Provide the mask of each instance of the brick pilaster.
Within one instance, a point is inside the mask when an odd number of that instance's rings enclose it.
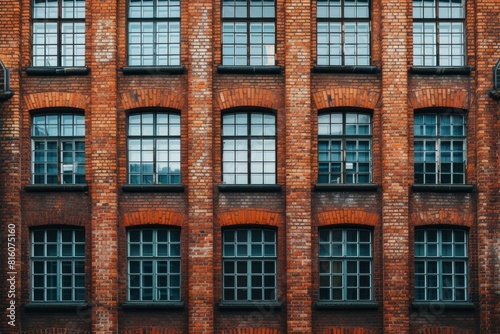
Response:
[[[286,262],[287,278],[286,293],[287,333],[312,333],[312,301],[310,292],[311,278],[311,141],[310,131],[311,127],[311,95],[310,28],[311,6],[309,2],[298,0],[287,0],[285,4],[285,39],[286,47],[285,65],[286,151],[286,235],[287,258]]]
[[[21,148],[20,131],[21,125],[20,102],[20,35],[20,1],[4,1],[0,7],[0,59],[11,72],[10,89],[16,93],[7,101],[0,101],[0,290],[2,294],[0,300],[0,333],[18,333],[21,329],[21,281],[23,277],[21,273],[21,201],[20,194],[21,172],[21,157],[20,152]]]
[[[117,153],[116,141],[117,117],[116,111],[117,89],[116,69],[117,65],[117,27],[116,23],[117,7],[117,2],[109,0],[92,1],[92,13],[88,12],[87,19],[90,23],[90,32],[87,36],[87,61],[91,69],[91,110],[86,110],[87,136],[91,138],[87,142],[87,161],[91,161],[87,171],[92,203],[92,217],[91,221],[92,239],[88,246],[91,247],[91,276],[87,278],[91,284],[91,301],[92,333],[114,333],[118,332],[117,323],[117,297],[118,293],[117,276]]]
[[[409,328],[409,237],[409,186],[412,182],[408,175],[409,165],[408,142],[409,138],[408,125],[408,91],[407,64],[411,46],[409,42],[408,33],[411,29],[411,0],[402,1],[382,0],[382,27],[381,31],[382,61],[382,143],[381,147],[383,176],[382,180],[383,194],[382,222],[383,236],[383,276],[384,298],[383,304],[384,322],[384,333],[409,333]]]
[[[500,266],[495,265],[500,257],[500,229],[498,225],[500,214],[500,159],[499,155],[500,141],[500,122],[498,116],[500,112],[500,102],[494,100],[486,94],[493,88],[493,68],[500,57],[500,28],[498,24],[492,26],[492,22],[498,22],[500,11],[497,0],[476,0],[476,31],[476,70],[474,78],[475,84],[475,109],[477,113],[477,139],[477,168],[478,196],[477,201],[478,271],[479,293],[479,327],[482,333],[497,333],[500,327],[500,288],[497,281],[500,276]]]
[[[188,321],[189,333],[210,333],[214,332],[213,267],[213,192],[212,188],[213,174],[212,169],[213,163],[212,150],[213,119],[212,110],[213,97],[212,88],[212,18],[213,12],[212,1],[203,0],[189,2],[188,9],[189,31],[190,41],[188,48],[189,59],[188,72],[188,157],[188,200],[189,208],[188,229],[184,233],[189,233],[188,254],[189,269],[188,276]]]

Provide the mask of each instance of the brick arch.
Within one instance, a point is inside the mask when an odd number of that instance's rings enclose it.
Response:
[[[321,91],[313,94],[313,100],[317,110],[338,107],[354,107],[370,109],[375,109],[380,99],[380,93],[376,91],[370,91],[365,89],[349,88],[335,88],[333,89]]]
[[[46,108],[63,107],[76,108],[85,110],[87,108],[89,101],[89,97],[86,95],[78,93],[64,92],[42,92],[44,93],[29,94],[24,98],[24,102],[28,110],[32,110]]]
[[[278,226],[280,219],[280,214],[262,210],[244,209],[237,210],[224,213],[219,215],[219,222],[221,226],[243,225],[246,224],[255,224],[273,226]]]
[[[220,334],[279,334],[282,332],[281,331],[277,329],[263,328],[234,328],[236,329],[223,330],[217,333]]]
[[[465,109],[469,108],[468,92],[464,90],[445,88],[437,88],[433,89],[422,89],[412,90],[409,97],[409,102],[412,109],[416,109],[434,107],[443,107]]]
[[[372,213],[362,210],[343,209],[337,210],[328,211],[321,213],[317,214],[317,219],[319,226],[323,226],[339,224],[344,224],[348,223],[375,226],[380,217],[376,214]]]
[[[120,100],[124,110],[139,108],[156,107],[171,108],[179,110],[183,110],[185,107],[186,100],[183,95],[171,90],[163,89],[139,89],[135,90],[132,90],[126,93],[120,94]]]
[[[152,211],[148,210],[142,211],[136,211],[128,213],[122,214],[123,222],[125,227],[141,225],[154,224],[167,225],[182,226],[185,220],[185,216],[182,214],[177,212],[166,210],[156,210]]]
[[[268,108],[276,110],[280,108],[281,102],[280,96],[271,90],[255,88],[238,88],[220,92],[215,98],[216,102],[221,110],[237,107],[250,106],[254,106]]]
[[[85,226],[87,219],[84,215],[76,215],[72,212],[55,210],[51,210],[47,211],[29,212],[23,215],[23,219],[27,227],[58,225],[77,226]]]
[[[474,219],[474,215],[460,212],[438,211],[436,212],[422,211],[415,213],[411,214],[411,220],[415,226],[430,225],[442,224],[460,226],[465,226],[469,227],[473,225]]]

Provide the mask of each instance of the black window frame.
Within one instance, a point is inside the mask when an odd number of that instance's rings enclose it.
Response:
[[[228,8],[233,8],[233,16],[226,16],[225,11],[225,0],[221,0],[221,63],[223,67],[230,66],[261,66],[268,67],[275,66],[277,62],[276,56],[277,50],[276,40],[277,32],[277,7],[276,0],[260,0],[262,3],[262,16],[252,16],[251,11],[252,7],[251,4],[255,0],[227,0],[227,2],[231,2],[235,4],[227,7]],[[251,43],[251,25],[259,23],[264,24],[269,23],[273,23],[273,39],[274,37],[273,46],[274,52],[272,55],[268,55],[265,50],[266,43],[264,43],[264,28],[262,25],[261,38],[261,43]],[[236,51],[236,46],[241,44],[236,44],[236,30],[235,25],[245,23],[246,27],[245,31],[246,35],[246,60],[245,64],[238,62],[235,57],[239,55]],[[234,40],[233,43],[225,43],[224,30],[224,25],[228,23],[233,23]],[[261,62],[255,63],[252,62],[252,45],[257,45],[262,48],[262,52],[258,56]],[[246,17],[236,15],[237,8],[242,6],[236,6],[236,2],[243,2],[246,1]],[[265,16],[264,11],[265,7],[264,2],[273,2],[274,11],[272,17]],[[232,62],[225,61],[225,56],[224,47],[232,45],[234,49],[232,54],[227,56],[232,58]],[[271,63],[267,63],[264,61],[265,57],[272,57]]]
[[[426,0],[413,0],[413,66],[418,67],[462,67],[466,66],[467,58],[467,27],[466,23],[467,15],[466,0],[461,0],[463,4],[461,7],[463,13],[462,17],[452,17],[452,8],[450,5],[450,16],[442,18],[440,14],[440,0],[435,0],[432,17],[428,17],[424,14],[426,6],[416,6],[415,3],[424,1]],[[445,34],[441,33],[442,29],[441,24],[447,24],[452,25],[461,24],[462,28],[461,34],[454,34],[452,28],[450,31],[450,43],[441,42]],[[425,39],[427,35],[431,35],[425,27],[426,24],[434,24],[434,30],[432,34],[434,37],[434,43],[426,43]],[[422,25],[422,43],[416,44],[416,25]],[[447,44],[450,48],[450,55],[443,56],[439,49]],[[417,55],[423,59],[417,62],[417,56],[415,48],[418,44],[422,47],[422,54]],[[451,50],[456,45],[461,46],[461,54],[455,56]],[[453,35],[460,35],[463,43],[452,43]],[[435,50],[428,57],[425,51],[425,46],[432,46]],[[451,63],[443,65],[442,63],[445,58],[441,57],[448,57]],[[460,59],[460,63],[454,64],[453,57]],[[416,13],[419,8],[422,8],[421,15]],[[426,58],[432,63],[427,63]],[[442,8],[448,8],[444,6]]]
[[[32,30],[31,49],[31,58],[32,66],[36,68],[58,67],[71,68],[85,68],[86,48],[86,44],[87,34],[85,20],[86,22],[86,0],[73,0],[74,2],[79,1],[83,2],[85,6],[73,6],[73,16],[77,13],[76,8],[83,8],[83,17],[63,17],[65,16],[63,8],[64,0],[57,0],[57,17],[38,17],[36,3],[44,3],[48,0],[32,0],[31,5],[31,26]],[[47,43],[49,33],[45,24],[56,24],[56,32],[50,34],[56,34],[56,44],[57,52],[55,64],[47,64],[50,56],[54,57],[54,55],[47,55],[47,46],[52,44]],[[73,23],[73,43],[64,44],[63,40],[63,34],[64,36],[63,25]],[[44,24],[43,32],[39,35],[44,35],[43,39],[45,43],[35,44],[37,34],[35,28],[38,24]],[[43,59],[43,65],[38,64],[35,58],[39,56],[35,50],[38,45],[43,46],[44,51],[40,58]],[[65,56],[63,51],[66,46],[73,46],[73,54]],[[76,46],[80,46],[83,45],[83,54],[74,54]],[[84,43],[75,43],[76,35],[83,35]],[[83,32],[78,33],[74,31],[76,24],[83,27]],[[83,58],[83,63],[75,64],[76,57]],[[64,64],[65,59],[72,59],[71,64]],[[47,16],[49,6],[45,6],[45,16]]]
[[[277,116],[275,112],[258,108],[252,108],[250,109],[240,109],[223,112],[221,122],[221,143],[222,165],[222,183],[225,185],[277,185],[277,150],[278,146],[277,127]],[[245,173],[238,173],[237,167],[238,161],[237,152],[237,141],[246,141],[246,163],[247,167]],[[272,150],[265,150],[265,142],[270,140],[274,141],[274,162],[273,160],[274,170],[272,173],[264,171],[266,162],[265,153]],[[263,122],[256,125],[262,125],[262,135],[252,135],[251,131],[253,123],[251,119],[253,115],[262,115]],[[258,164],[252,160],[252,152],[262,152],[262,171],[256,172],[252,167],[252,163]],[[274,122],[273,135],[265,135],[264,130],[266,116],[272,116]],[[237,135],[237,124],[246,125],[246,135]],[[262,140],[262,149],[257,149],[253,150],[251,145],[253,140]],[[225,126],[231,126],[234,125],[235,131],[233,135],[228,135],[224,134]],[[225,164],[235,163],[234,172],[225,172]],[[246,115],[246,123],[237,123],[236,119],[238,115]],[[234,114],[235,123],[225,124],[225,118]],[[225,149],[225,141],[234,141],[234,149]],[[230,160],[226,160],[225,152],[234,152],[234,159]],[[237,181],[237,175],[246,175],[246,182],[242,183]],[[252,176],[262,175],[262,182],[252,182]],[[274,175],[274,182],[265,182],[266,175]],[[226,179],[227,175],[234,175],[234,183]]]
[[[371,46],[372,47],[371,39],[372,1],[366,0],[367,4],[368,13],[367,17],[351,16],[346,16],[346,12],[345,8],[353,7],[356,12],[358,7],[366,7],[357,5],[357,0],[355,6],[345,6],[345,0],[338,0],[341,6],[334,6],[340,9],[340,17],[332,17],[331,15],[319,16],[319,7],[324,7],[317,4],[321,1],[317,0],[316,5],[316,65],[320,67],[327,66],[335,67],[354,66],[370,66],[372,58]],[[340,43],[332,43],[333,33],[328,27],[328,32],[324,32],[329,40],[327,43],[320,43],[320,25],[324,24],[338,24],[341,26],[340,33]],[[360,33],[358,29],[359,24],[368,24],[368,39],[367,43],[359,43],[358,38]],[[356,25],[356,30],[352,33],[355,37],[356,43],[346,43],[346,26],[353,23]],[[328,49],[328,53],[321,56],[328,58],[327,62],[320,61],[319,46],[324,44]],[[368,45],[368,54],[358,55],[358,49],[360,45]],[[341,53],[333,55],[331,51],[333,45],[338,45]],[[350,56],[345,52],[348,45],[352,45],[355,50]],[[331,56],[339,57],[341,63],[332,64]],[[330,3],[334,0],[321,0],[328,3],[327,8],[333,7]],[[368,61],[363,63],[359,61],[360,57],[367,57]],[[346,57],[353,57],[354,63],[346,61]]]

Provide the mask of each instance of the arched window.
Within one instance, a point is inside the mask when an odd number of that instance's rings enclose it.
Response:
[[[353,184],[362,183],[366,184],[372,182],[372,125],[371,114],[364,112],[352,110],[341,110],[322,113],[318,116],[318,183],[329,184]]]
[[[155,111],[153,112],[142,112],[130,114],[128,118],[128,184],[180,184],[181,180],[181,139],[180,113],[161,111]]]
[[[84,115],[65,110],[58,112],[50,112],[34,115],[32,118],[32,127],[31,131],[32,145],[32,184],[85,184],[85,128]]]

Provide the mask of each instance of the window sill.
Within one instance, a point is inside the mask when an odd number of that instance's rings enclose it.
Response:
[[[494,89],[489,91],[488,90],[488,95],[492,98],[497,101],[500,101],[500,89]]]
[[[223,184],[218,186],[219,192],[281,192],[281,185],[272,184],[268,185],[229,185]]]
[[[186,73],[186,69],[185,66],[126,66],[121,69],[124,75],[159,75],[163,74],[170,75],[177,75]]]
[[[87,67],[27,67],[25,72],[29,75],[38,76],[54,76],[54,75],[58,76],[81,75],[86,75],[90,73],[90,69]]]
[[[377,302],[316,302],[315,305],[316,309],[374,309],[372,310],[378,309],[379,305]]]
[[[341,73],[364,74],[376,74],[380,72],[380,68],[376,66],[331,66],[317,65],[312,68],[314,73]]]
[[[246,302],[222,302],[218,303],[219,310],[255,310],[259,311],[264,310],[268,312],[271,311],[280,310],[282,306],[282,303],[278,301],[274,302],[258,301],[250,301]]]
[[[447,193],[470,193],[474,191],[474,186],[465,184],[463,185],[429,185],[417,184],[413,184],[412,187],[413,192],[424,192]]]
[[[127,302],[120,305],[122,309],[127,310],[150,309],[175,309],[173,310],[179,309],[179,310],[184,308],[185,304],[184,302]]]
[[[66,185],[68,184],[60,185],[53,185],[39,184],[35,184],[33,185],[29,185],[25,186],[25,191],[28,192],[85,192],[88,190],[88,186],[86,184],[76,185],[78,184]]]
[[[418,67],[414,67],[410,68],[409,72],[413,74],[432,75],[470,75],[472,68],[469,66],[444,67],[434,67],[420,66]]]
[[[181,184],[177,185],[123,185],[121,189],[125,192],[154,192],[175,193],[179,193],[184,192],[185,188],[185,186]]]
[[[8,90],[9,91],[4,91],[0,92],[0,101],[5,101],[9,99],[14,95],[12,91]]]
[[[282,66],[270,66],[272,65],[267,66],[261,65],[263,66],[235,66],[219,65],[217,68],[218,73],[223,74],[280,74],[282,70]]]
[[[89,307],[87,303],[52,303],[46,302],[48,303],[29,303],[24,305],[24,309],[28,312],[46,312],[50,311],[51,312],[55,311],[68,312],[78,312],[82,310],[88,309]]]
[[[445,302],[435,301],[433,302],[412,302],[412,308],[420,310],[423,309],[427,309],[435,311],[442,310],[442,311],[449,310],[471,310],[475,309],[474,303],[466,302]]]
[[[356,191],[373,192],[377,191],[380,185],[374,184],[316,184],[313,189],[318,192],[335,192],[333,191],[339,192]]]

